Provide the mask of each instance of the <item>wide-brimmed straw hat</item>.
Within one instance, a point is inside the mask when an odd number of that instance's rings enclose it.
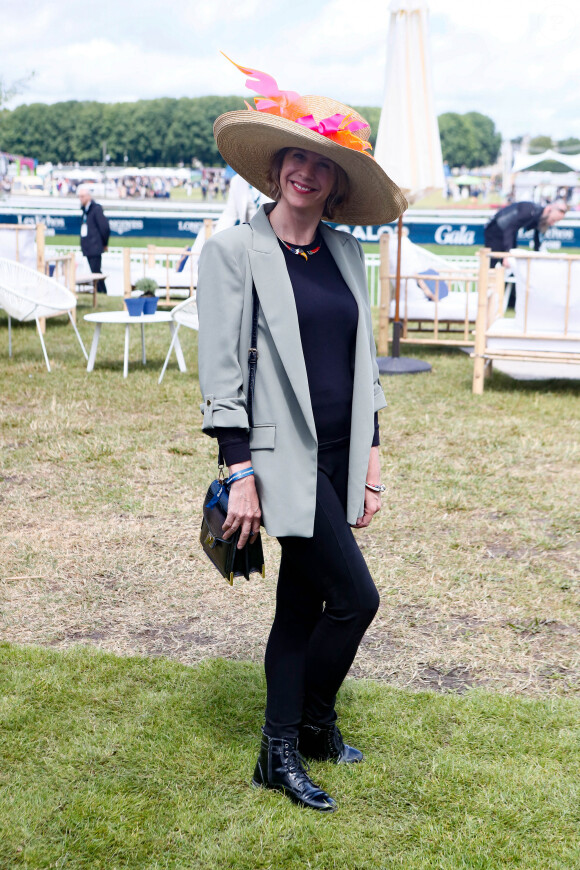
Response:
[[[264,97],[255,100],[256,110],[246,103],[247,109],[228,112],[218,117],[214,124],[214,137],[222,157],[238,174],[267,196],[271,196],[271,185],[268,176],[274,155],[284,148],[303,148],[325,156],[342,168],[348,177],[349,193],[345,201],[335,207],[332,217],[333,222],[365,225],[390,223],[406,210],[408,204],[400,189],[368,152],[369,123],[350,107],[330,98],[319,96],[301,96],[294,92],[279,90],[275,81],[268,75],[249,68],[237,67],[253,78],[246,81],[246,85]]]

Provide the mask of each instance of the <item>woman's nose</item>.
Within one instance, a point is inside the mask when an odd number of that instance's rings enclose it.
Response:
[[[315,171],[315,165],[313,161],[307,161],[302,164],[300,169],[301,173],[304,178],[313,178]]]

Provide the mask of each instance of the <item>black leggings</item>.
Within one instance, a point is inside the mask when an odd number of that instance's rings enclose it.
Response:
[[[331,724],[336,720],[335,705],[336,695],[354,659],[362,637],[380,606],[378,593],[346,518],[346,504],[349,444],[343,442],[319,446],[316,508],[313,538],[279,537],[282,551],[277,591],[276,614],[266,649],[265,662],[267,693],[265,732],[270,737],[297,737],[300,723]]]

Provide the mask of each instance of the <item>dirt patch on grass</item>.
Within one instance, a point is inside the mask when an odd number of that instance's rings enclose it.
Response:
[[[414,683],[425,688],[443,692],[452,692],[461,694],[474,685],[474,678],[467,669],[460,666],[453,668],[447,672],[443,672],[438,668],[427,665],[419,671]]]
[[[118,512],[105,504],[89,516],[64,508],[59,493],[59,468],[50,465],[36,481],[15,475],[5,475],[13,511],[17,507],[18,521],[9,526],[1,547],[6,569],[1,587],[2,598],[1,637],[12,642],[44,644],[63,649],[75,644],[90,644],[115,653],[170,657],[189,664],[214,656],[261,661],[274,611],[278,548],[276,541],[265,539],[268,579],[237,580],[233,589],[220,579],[200,552],[195,524],[180,511],[169,517],[163,510],[168,469],[148,467],[148,510]],[[439,558],[425,543],[408,547],[385,534],[386,516],[381,517],[374,531],[360,541],[383,598],[380,612],[364,638],[351,674],[417,690],[463,693],[477,686],[532,695],[580,691],[578,656],[578,626],[570,619],[533,616],[529,600],[522,595],[517,570],[524,552],[529,566],[530,550],[521,548],[501,550],[508,569],[500,582],[477,572],[468,584],[463,570],[437,574]],[[480,567],[489,561],[488,544],[478,547]],[[540,612],[553,614],[549,587]],[[138,468],[130,484],[134,496],[140,489]],[[198,505],[192,501],[187,514],[196,515]],[[541,560],[547,555],[535,550],[533,558]],[[38,495],[45,497],[39,514]],[[40,478],[44,492],[37,492]]]
[[[19,527],[10,529],[2,544],[3,555],[12,561],[2,587],[1,637],[12,642],[42,644],[64,649],[75,644],[90,644],[121,655],[166,656],[190,665],[209,657],[262,660],[273,613],[278,555],[278,543],[265,538],[268,579],[237,580],[232,589],[212,570],[200,551],[192,522],[184,527],[181,516],[161,517],[160,511],[118,514],[103,508],[89,521],[61,508],[58,516],[50,508],[39,517],[29,491],[20,507]],[[402,554],[377,533],[363,543],[383,600],[379,614],[364,638],[351,673],[354,677],[369,677],[402,687],[461,693],[477,687],[534,695],[571,693],[580,690],[580,668],[578,664],[578,627],[571,621],[530,617],[529,601],[515,600],[514,577],[502,584],[479,580],[471,587],[437,578],[432,572],[430,551]]]

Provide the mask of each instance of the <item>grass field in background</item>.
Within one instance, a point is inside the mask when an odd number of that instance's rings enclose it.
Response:
[[[150,244],[171,247],[185,247],[193,241],[182,238],[125,237],[112,237],[111,242],[111,247],[130,247],[143,248]],[[421,246],[441,256],[472,256],[480,250],[480,246],[460,246],[428,244]],[[80,251],[79,236],[51,236],[46,239],[47,244],[52,245],[78,246]],[[363,243],[364,253],[379,253],[378,243]],[[573,254],[580,254],[580,248],[567,248],[564,253]]]
[[[435,191],[409,205],[409,210],[426,209],[434,210],[435,209],[444,211],[450,209],[465,209],[467,214],[472,210],[482,210],[489,209],[492,213],[505,203],[505,197],[497,192],[493,192],[486,196],[463,198],[456,200],[452,198],[447,198],[442,191]]]
[[[147,237],[113,236],[110,240],[110,247],[127,247],[144,248],[151,244],[154,245],[170,247],[187,247],[195,239],[179,238],[155,237]],[[80,241],[79,236],[71,235],[46,236],[46,244],[51,245],[76,246],[80,249]]]
[[[217,197],[210,198],[209,194],[204,201],[200,187],[194,187],[191,194],[188,198],[187,192],[185,187],[177,187],[170,190],[170,200],[183,201],[194,203],[196,204],[202,202],[209,204],[224,204],[228,196],[224,199],[220,193]]]

